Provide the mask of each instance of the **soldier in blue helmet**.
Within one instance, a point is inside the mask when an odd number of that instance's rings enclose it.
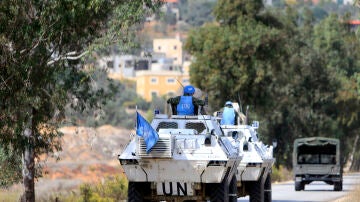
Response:
[[[231,101],[227,101],[225,104],[225,106],[222,113],[222,118],[220,124],[223,125],[237,125],[238,120],[237,122],[239,116],[235,109],[234,110],[233,105]]]
[[[178,96],[173,98],[168,98],[167,103],[171,104],[172,108],[172,113],[175,115],[197,115],[198,113],[199,106],[203,107],[206,103],[202,100],[198,99],[194,97],[193,96],[195,92],[195,88],[190,85],[188,85],[184,87],[182,96]]]

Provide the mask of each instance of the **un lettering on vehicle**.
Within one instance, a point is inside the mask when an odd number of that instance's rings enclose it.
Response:
[[[193,188],[192,183],[186,182],[163,182],[161,183],[157,183],[157,194],[160,195],[183,196],[193,196]]]

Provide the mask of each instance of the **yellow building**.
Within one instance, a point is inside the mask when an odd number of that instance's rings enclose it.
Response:
[[[163,38],[161,39],[154,39],[153,42],[153,51],[159,53],[163,53],[167,56],[165,57],[172,58],[174,61],[174,65],[182,65],[183,62],[182,43],[178,38]]]
[[[136,93],[142,97],[147,101],[151,101],[154,96],[161,97],[165,96],[166,99],[173,96],[182,94],[183,86],[190,84],[189,79],[189,70],[190,62],[188,61],[183,62],[182,42],[180,41],[179,37],[175,38],[153,39],[153,49],[154,53],[160,53],[158,57],[153,57],[148,68],[138,68],[134,65],[138,63],[135,62],[136,57],[132,56],[124,57],[126,56],[114,57],[112,63],[114,67],[112,67],[115,73],[109,74],[109,77],[121,80],[125,78],[136,82]],[[130,63],[126,73],[123,69],[118,70],[117,67],[124,67],[120,64],[127,64]]]
[[[188,74],[185,74],[179,71],[171,71],[165,70],[167,71],[136,71],[136,92],[146,100],[151,101],[153,96],[159,96],[157,97],[165,96],[166,99],[175,95],[181,95],[183,90],[182,84],[184,86],[189,84],[189,78]]]

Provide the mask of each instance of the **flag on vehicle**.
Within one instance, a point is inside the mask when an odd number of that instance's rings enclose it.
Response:
[[[159,138],[159,136],[158,134],[147,121],[146,119],[141,116],[137,111],[137,127],[136,125],[137,130],[136,131],[137,135],[143,137],[146,145],[146,152],[149,153],[154,145],[156,144]]]

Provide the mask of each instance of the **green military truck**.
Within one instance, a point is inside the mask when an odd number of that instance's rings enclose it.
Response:
[[[340,158],[340,143],[338,139],[321,137],[310,137],[308,138],[299,138],[294,141],[293,158],[293,169],[295,185],[295,190],[298,191],[304,190],[306,184],[309,184],[314,181],[322,181],[326,183],[334,186],[334,191],[342,191],[342,183],[343,179],[342,174],[342,166]]]

